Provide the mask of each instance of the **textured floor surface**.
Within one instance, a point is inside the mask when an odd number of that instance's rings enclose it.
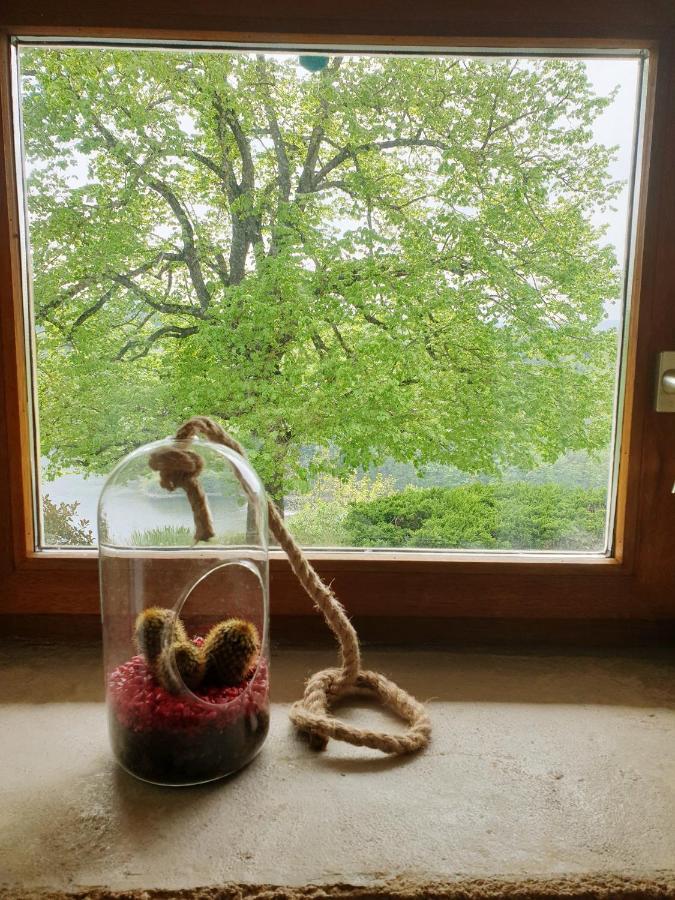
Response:
[[[435,731],[430,749],[418,757],[394,759],[336,744],[318,756],[293,735],[287,719],[287,705],[300,694],[307,673],[332,662],[331,652],[285,651],[273,660],[273,711],[270,735],[260,756],[245,770],[227,781],[198,789],[162,789],[136,781],[115,767],[109,754],[97,648],[40,648],[11,644],[0,648],[0,886],[53,891],[99,886],[114,890],[163,889],[169,891],[208,885],[347,885],[364,897],[394,879],[405,885],[453,882],[462,879],[580,876],[647,876],[675,871],[675,663],[663,657],[518,656],[428,652],[368,652],[366,660],[429,702]],[[348,713],[354,721],[383,722],[380,712],[365,708]]]

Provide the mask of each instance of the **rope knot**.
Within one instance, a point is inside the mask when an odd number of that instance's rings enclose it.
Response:
[[[187,480],[199,478],[204,466],[202,458],[195,452],[191,450],[182,450],[175,448],[163,448],[152,453],[149,458],[150,468],[158,472],[160,476],[160,483],[162,487],[170,491],[183,487]]]
[[[171,492],[181,487],[185,492],[192,510],[195,523],[195,542],[208,540],[216,535],[209,505],[199,479],[204,466],[201,456],[193,450],[177,448],[162,448],[155,451],[149,456],[149,467],[159,473],[161,486]]]

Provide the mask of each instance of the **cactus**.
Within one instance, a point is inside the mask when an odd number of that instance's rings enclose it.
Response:
[[[178,642],[187,641],[187,636],[184,626],[173,610],[157,607],[151,607],[140,613],[136,619],[134,632],[136,646],[151,667],[155,666],[162,651],[165,642],[168,638]]]
[[[206,664],[206,676],[211,683],[222,685],[236,685],[241,683],[255,661],[260,645],[259,635],[255,626],[250,622],[239,619],[229,619],[215,625],[206,636],[203,647],[203,652]]]
[[[188,640],[175,642],[160,653],[156,668],[156,675],[163,686],[171,693],[180,693],[183,683],[190,689],[194,690],[201,684],[206,670],[206,663],[201,649]]]
[[[232,618],[219,623],[213,627],[201,645],[190,640],[183,624],[173,610],[157,607],[153,607],[143,611],[135,621],[135,643],[159,682],[170,693],[179,693],[183,683],[191,690],[195,690],[206,680],[217,686],[233,686],[241,683],[251,668],[259,651],[260,641],[256,627],[248,621]]]

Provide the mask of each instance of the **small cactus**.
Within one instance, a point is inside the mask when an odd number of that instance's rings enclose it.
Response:
[[[163,686],[171,693],[180,693],[183,683],[192,691],[202,683],[206,669],[206,663],[201,649],[189,640],[175,642],[160,654],[156,668],[156,675]]]
[[[184,625],[173,610],[157,607],[145,609],[137,618],[135,625],[135,644],[159,682],[170,693],[180,693],[183,684],[194,691],[205,681],[217,686],[233,686],[241,683],[255,662],[260,646],[258,631],[252,623],[239,619],[228,619],[214,626],[201,644],[201,639],[195,643],[188,638]]]
[[[151,607],[140,613],[136,619],[134,632],[136,646],[151,667],[155,666],[163,649],[166,640],[171,639],[175,642],[182,642],[187,641],[187,636],[184,626],[173,610],[157,607]]]
[[[241,683],[252,666],[259,651],[260,643],[257,628],[250,622],[239,619],[229,619],[215,625],[206,636],[203,647],[203,652],[206,663],[206,675],[210,682],[221,685],[236,685]]]

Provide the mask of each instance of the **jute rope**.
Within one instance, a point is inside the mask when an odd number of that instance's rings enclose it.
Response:
[[[303,698],[292,706],[290,716],[296,727],[307,735],[314,749],[324,749],[331,738],[393,754],[410,753],[426,747],[430,739],[431,723],[425,708],[420,702],[379,673],[361,669],[361,658],[358,637],[342,606],[330,588],[325,585],[289,532],[274,502],[268,499],[269,527],[287,556],[293,571],[308,595],[321,612],[337,640],[340,650],[340,666],[317,672],[307,682]],[[181,487],[186,492],[195,519],[195,540],[208,540],[214,536],[214,528],[206,497],[198,480],[203,464],[198,454],[186,447],[161,449],[151,455],[150,466],[159,473],[162,486],[171,491]],[[336,719],[330,712],[331,706],[342,698],[355,696],[373,697],[396,714],[409,725],[402,735],[359,728]],[[245,457],[244,448],[209,417],[194,417],[183,424],[176,433],[177,442],[188,442],[200,434],[210,441],[226,446]],[[240,479],[243,489],[250,495],[247,485]]]

